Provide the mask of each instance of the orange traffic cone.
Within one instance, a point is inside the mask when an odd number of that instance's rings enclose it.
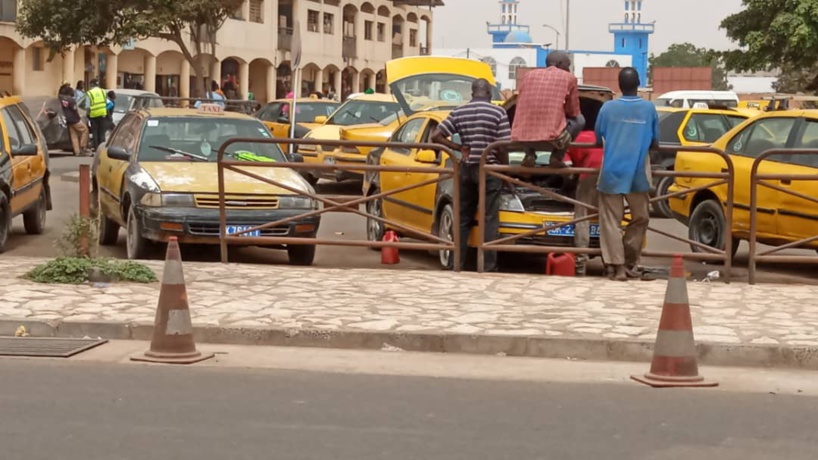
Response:
[[[132,357],[131,360],[159,363],[182,364],[191,364],[211,358],[214,354],[203,354],[196,349],[193,333],[179,246],[176,237],[171,237],[168,245],[161,289],[156,314],[153,335],[150,347],[143,355]]]
[[[398,264],[400,260],[398,248],[394,247],[382,247],[381,253],[382,256],[381,263],[385,265],[389,265]],[[398,242],[399,240],[397,235],[394,231],[390,230],[384,234],[383,241],[386,242]]]
[[[683,260],[680,255],[676,255],[673,260],[654,350],[650,371],[643,376],[632,376],[633,380],[655,387],[709,387],[718,386],[717,382],[706,381],[699,375],[696,350],[689,304]]]

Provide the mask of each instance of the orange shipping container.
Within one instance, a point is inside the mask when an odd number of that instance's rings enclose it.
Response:
[[[709,67],[658,67],[652,69],[653,77],[653,92],[657,95],[672,91],[685,90],[712,90],[712,69]]]

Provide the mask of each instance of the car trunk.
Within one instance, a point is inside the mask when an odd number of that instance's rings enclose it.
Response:
[[[527,211],[534,212],[563,213],[573,213],[574,205],[545,195],[536,191],[522,187],[516,187],[516,194]],[[579,90],[581,111],[586,121],[585,130],[592,130],[596,123],[598,114],[603,104],[613,98],[613,92],[609,89],[601,87],[580,86]],[[576,178],[572,176],[545,173],[526,178],[516,174],[509,174],[512,176],[562,195],[574,198],[576,190]],[[503,104],[513,127],[516,111],[517,94]],[[537,165],[546,167],[550,156],[550,152],[544,151],[538,151]],[[509,156],[511,165],[519,164],[522,160],[523,152],[512,152]]]

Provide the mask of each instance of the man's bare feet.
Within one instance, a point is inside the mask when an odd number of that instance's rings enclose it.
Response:
[[[618,281],[627,281],[628,279],[627,271],[623,265],[617,265],[614,269],[613,280]]]

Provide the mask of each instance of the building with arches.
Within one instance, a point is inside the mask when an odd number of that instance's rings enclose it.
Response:
[[[553,43],[538,43],[532,38],[530,26],[520,23],[518,11],[521,0],[499,0],[500,12],[500,19],[496,24],[487,23],[487,31],[491,39],[491,45],[487,47],[436,50],[436,54],[474,59],[489,63],[494,70],[495,78],[502,89],[516,89],[517,69],[521,67],[544,67],[547,55],[554,50],[559,49],[560,36],[566,40],[564,24],[552,24],[559,27],[546,26],[557,34]],[[623,21],[609,24],[609,31],[614,37],[613,50],[567,50],[572,60],[572,69],[581,84],[583,80],[584,69],[589,68],[634,66],[639,73],[643,85],[647,85],[647,72],[649,37],[654,31],[654,23],[643,23],[642,0],[626,0],[624,6]]]
[[[201,65],[208,80],[234,83],[238,97],[245,98],[251,90],[256,99],[262,102],[285,96],[293,87],[300,87],[303,92],[320,91],[342,95],[374,88],[386,91],[384,75],[385,63],[393,58],[430,53],[433,29],[433,6],[443,6],[443,0],[245,0],[243,6],[231,16],[217,34],[216,56],[205,54],[194,57]],[[0,91],[29,96],[54,96],[62,82],[88,81],[98,77],[106,88],[137,87],[167,96],[196,97],[195,72],[175,43],[154,38],[112,47],[81,46],[51,60],[41,41],[24,39],[16,32],[17,2],[4,0],[0,9]],[[300,81],[292,81],[293,37],[296,24],[300,25],[302,51]]]

